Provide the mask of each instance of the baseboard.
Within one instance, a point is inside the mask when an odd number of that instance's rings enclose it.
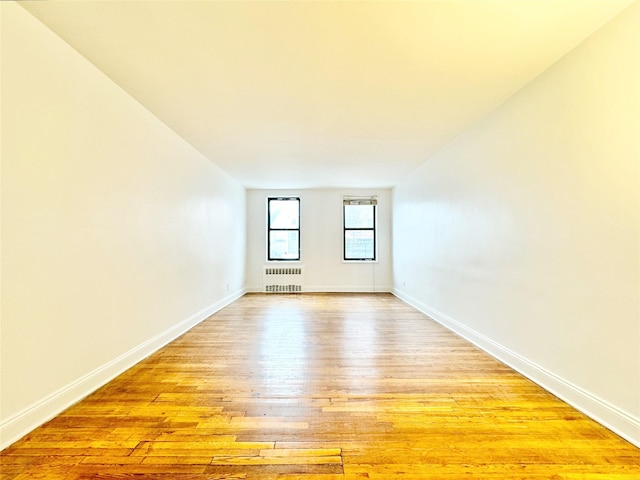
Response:
[[[392,294],[450,330],[464,338],[490,355],[504,363],[564,401],[636,446],[640,448],[640,419],[622,410],[591,393],[527,359],[457,321],[445,314],[427,305],[397,289],[392,289]]]
[[[10,417],[0,423],[0,450],[4,449],[27,434],[110,381],[122,373],[189,330],[213,314],[239,298],[246,293],[246,289],[242,289],[197,312],[186,319],[82,377],[78,379]]]
[[[378,285],[374,286],[369,286],[365,285],[361,286],[347,286],[333,285],[329,286],[315,285],[309,285],[305,287],[304,291],[308,293],[391,293],[391,286],[382,286]]]
[[[376,287],[368,286],[320,286],[316,285],[310,286],[303,286],[303,291],[300,293],[391,293],[392,289],[391,286],[374,286]],[[260,286],[248,288],[248,293],[264,293],[263,288]]]

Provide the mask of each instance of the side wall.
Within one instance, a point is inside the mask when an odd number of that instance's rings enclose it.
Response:
[[[640,446],[640,265],[639,254],[640,70],[639,5],[635,4],[533,81],[504,104],[460,136],[393,190],[394,293],[521,371],[620,434]]]
[[[2,217],[1,404],[0,435],[3,448],[243,293],[246,249],[245,190],[180,138],[80,55],[15,3],[2,2],[2,79],[1,91]]]
[[[301,197],[301,261],[296,264],[304,266],[306,287],[304,291],[317,292],[389,292],[391,288],[391,191],[386,189],[372,190],[342,189],[317,189],[297,190],[247,190],[247,228],[248,238],[247,261],[247,288],[252,291],[263,291],[263,269],[266,264],[266,200],[268,196],[289,195]],[[344,195],[378,195],[378,261],[374,263],[345,263],[342,259],[342,200]],[[271,265],[280,265],[293,266],[292,262],[271,262]]]

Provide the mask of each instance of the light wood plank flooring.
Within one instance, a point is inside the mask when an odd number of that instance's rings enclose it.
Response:
[[[622,439],[389,294],[320,294],[274,295],[248,294],[1,453],[2,479],[230,479],[296,479],[319,480],[356,479],[480,479],[503,480],[535,479],[640,480],[640,450]]]

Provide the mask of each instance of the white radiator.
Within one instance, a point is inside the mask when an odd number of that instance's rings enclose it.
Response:
[[[298,266],[296,267],[264,267],[263,282],[265,292],[270,293],[289,293],[302,292],[304,285],[304,271],[303,267]]]

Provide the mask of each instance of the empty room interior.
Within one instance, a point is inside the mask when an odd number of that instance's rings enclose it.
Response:
[[[1,478],[310,479],[640,479],[640,1],[430,0],[409,2],[241,1],[118,1],[0,2],[1,50],[1,174],[0,462]]]

